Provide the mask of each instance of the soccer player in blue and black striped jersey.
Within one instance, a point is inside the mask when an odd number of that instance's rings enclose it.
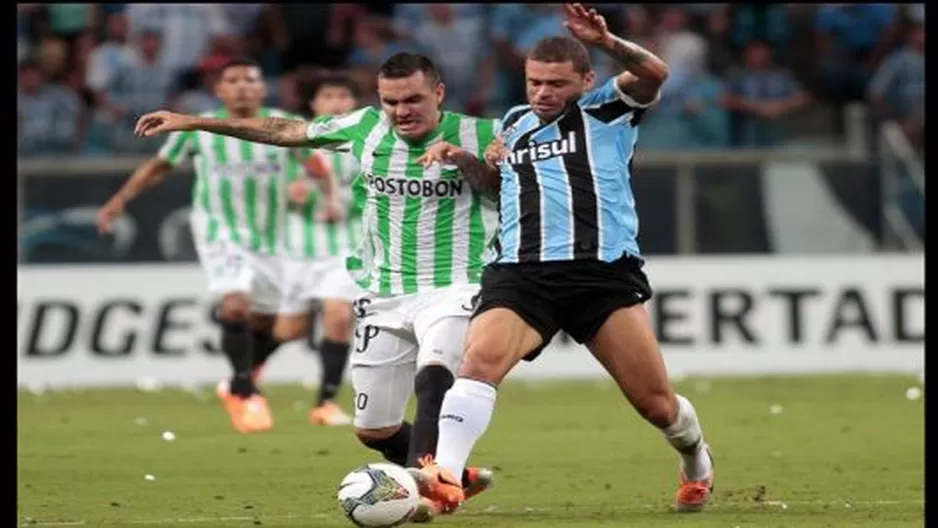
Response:
[[[497,385],[521,359],[532,360],[560,329],[585,345],[612,376],[630,402],[647,421],[659,428],[681,457],[680,484],[675,503],[679,511],[701,511],[709,499],[713,483],[712,459],[691,402],[673,392],[644,303],[652,296],[637,241],[638,220],[629,180],[639,121],[647,108],[656,102],[669,70],[664,62],[650,52],[609,32],[602,16],[577,4],[565,4],[566,26],[576,39],[557,37],[541,40],[528,55],[525,68],[528,104],[511,109],[502,120],[502,144],[484,155],[497,161],[499,189],[500,220],[498,257],[485,268],[457,379],[447,393],[441,408],[436,459],[414,474],[424,495],[437,502],[443,511],[453,511],[463,499],[459,479],[473,446],[487,427],[493,412]],[[485,185],[485,163],[454,147],[439,146],[426,158],[459,166],[469,181]],[[624,71],[596,88],[586,46],[597,46],[618,60]]]

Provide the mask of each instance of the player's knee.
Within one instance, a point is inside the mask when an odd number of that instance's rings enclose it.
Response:
[[[508,355],[504,349],[504,345],[498,337],[482,335],[467,341],[464,356],[458,372],[459,376],[473,379],[497,385],[507,373],[511,365],[506,359]]]
[[[245,295],[241,293],[237,293],[227,295],[223,298],[219,306],[219,314],[222,320],[233,322],[240,322],[247,323],[250,318],[250,299]]]
[[[380,450],[383,443],[394,436],[395,433],[400,429],[400,425],[380,428],[355,428],[355,435],[362,444],[370,448]]]
[[[344,301],[330,300],[323,303],[323,337],[331,341],[342,342],[349,340],[354,327],[354,315],[350,304]]]
[[[678,402],[673,391],[663,389],[650,392],[641,396],[633,395],[633,403],[639,414],[652,424],[660,428],[664,428],[670,425],[676,420],[678,413]]]
[[[286,342],[301,339],[305,336],[307,327],[305,317],[280,317],[274,324],[272,333],[275,339],[279,342]]]

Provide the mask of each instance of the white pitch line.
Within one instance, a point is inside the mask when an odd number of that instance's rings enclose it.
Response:
[[[234,522],[260,520],[285,520],[338,518],[338,514],[334,515],[324,514],[314,514],[312,515],[280,515],[276,516],[264,515],[251,516],[197,517],[184,517],[157,519],[128,520],[123,522],[132,525],[174,524],[194,524],[216,522]],[[749,506],[761,505],[774,507],[807,505],[808,506],[838,506],[842,507],[863,506],[910,505],[924,505],[924,499],[914,500],[845,500],[795,500],[787,501],[783,500],[749,501],[741,504]],[[559,512],[570,508],[546,508],[502,509],[495,506],[489,506],[490,510],[471,512],[471,516],[480,517],[492,512],[503,513],[540,513]],[[83,520],[76,521],[27,521],[20,525],[24,527],[53,527],[84,526],[88,522]],[[658,509],[667,508],[662,504],[632,504],[623,508]],[[717,503],[710,505],[714,509],[722,509],[722,504]]]

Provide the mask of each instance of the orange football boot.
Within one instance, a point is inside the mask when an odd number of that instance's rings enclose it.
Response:
[[[706,455],[711,459],[711,468],[709,473],[703,481],[688,481],[682,469],[679,476],[679,488],[676,494],[676,511],[685,513],[698,512],[704,509],[712,494],[714,482],[713,458],[709,446],[705,444]]]
[[[315,425],[340,426],[348,425],[352,423],[352,419],[333,401],[326,401],[321,405],[310,410],[309,415],[309,422]]]

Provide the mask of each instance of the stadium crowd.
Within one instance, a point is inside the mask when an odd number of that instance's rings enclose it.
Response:
[[[53,4],[17,4],[18,148],[19,156],[141,154],[154,152],[160,139],[142,140],[131,133],[137,116],[161,107],[192,113],[215,108],[211,87],[215,70],[230,57],[246,55],[260,61],[268,80],[270,105],[305,114],[304,95],[321,70],[347,70],[359,82],[364,103],[375,104],[375,69],[386,57],[403,49],[419,49],[436,58],[445,76],[448,108],[493,117],[524,99],[522,69],[524,52],[542,37],[565,33],[558,4]],[[831,108],[830,135],[842,134],[844,104],[855,101],[868,102],[875,118],[899,121],[913,142],[920,142],[924,125],[924,4],[598,4],[613,29],[661,55],[672,69],[658,105],[643,121],[641,141],[643,149],[766,147],[782,144],[791,135],[785,121],[802,109]],[[594,64],[601,79],[613,70],[607,57],[596,55]]]

